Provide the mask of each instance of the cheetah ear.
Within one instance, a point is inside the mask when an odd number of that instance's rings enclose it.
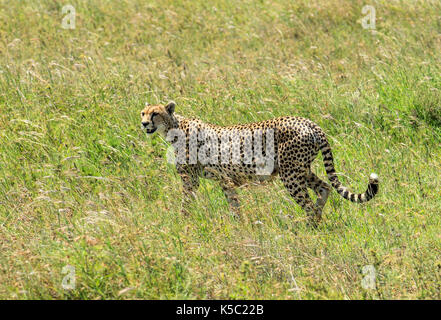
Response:
[[[151,105],[147,102],[145,102],[145,107],[147,107]]]
[[[166,110],[170,115],[174,113],[176,104],[174,101],[170,101],[166,106],[165,108]]]

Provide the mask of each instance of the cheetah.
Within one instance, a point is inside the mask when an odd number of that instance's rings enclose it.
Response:
[[[240,204],[236,189],[252,181],[260,182],[270,180],[278,176],[289,193],[307,214],[308,219],[315,224],[321,220],[322,212],[332,187],[344,198],[356,203],[363,203],[372,199],[379,191],[379,178],[374,172],[370,175],[367,190],[360,194],[352,193],[339,181],[334,165],[332,152],[324,131],[317,125],[306,118],[290,116],[286,116],[254,123],[233,125],[224,127],[204,122],[198,119],[183,117],[175,112],[176,103],[172,101],[165,105],[146,105],[141,114],[141,127],[148,135],[158,132],[173,145],[174,163],[183,185],[182,213],[188,213],[187,208],[199,186],[199,177],[218,180],[233,213],[240,214]],[[319,178],[311,170],[311,164],[320,150],[322,154],[325,168],[330,185]],[[311,189],[318,195],[315,204],[311,199],[307,188]]]

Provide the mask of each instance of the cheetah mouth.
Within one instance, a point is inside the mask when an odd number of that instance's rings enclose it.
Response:
[[[146,132],[149,134],[153,134],[157,129],[158,128],[154,128],[152,129],[146,129]]]

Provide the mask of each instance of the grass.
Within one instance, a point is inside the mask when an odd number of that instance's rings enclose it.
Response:
[[[441,4],[437,1],[370,1],[376,9],[376,31],[366,30],[361,27],[363,1],[332,0],[328,1],[200,1],[69,1],[76,8],[76,29],[62,29],[62,1],[1,1],[0,11],[0,299],[20,299],[441,299],[441,37]],[[277,181],[265,187],[240,190],[244,219],[238,222],[228,214],[228,205],[218,185],[211,181],[203,181],[189,218],[180,215],[181,186],[176,170],[165,161],[166,145],[159,137],[148,137],[139,128],[139,113],[145,102],[162,103],[174,99],[179,113],[219,124],[245,123],[285,115],[306,116],[320,125],[329,135],[341,180],[354,191],[364,191],[369,173],[377,172],[381,178],[380,192],[374,200],[364,205],[351,204],[333,191],[324,212],[324,220],[316,230],[299,221],[305,216]],[[75,266],[76,287],[73,291],[62,288],[64,266]],[[362,283],[365,265],[376,267],[376,289],[364,289]],[[321,177],[325,176],[321,156],[313,168]]]

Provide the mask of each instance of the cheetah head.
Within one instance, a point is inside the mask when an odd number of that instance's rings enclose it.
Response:
[[[145,108],[141,112],[141,128],[147,132],[148,134],[152,134],[157,131],[161,134],[165,136],[170,129],[175,127],[176,120],[174,116],[175,105],[176,106],[175,102],[171,101],[166,105],[152,105],[146,104]]]

